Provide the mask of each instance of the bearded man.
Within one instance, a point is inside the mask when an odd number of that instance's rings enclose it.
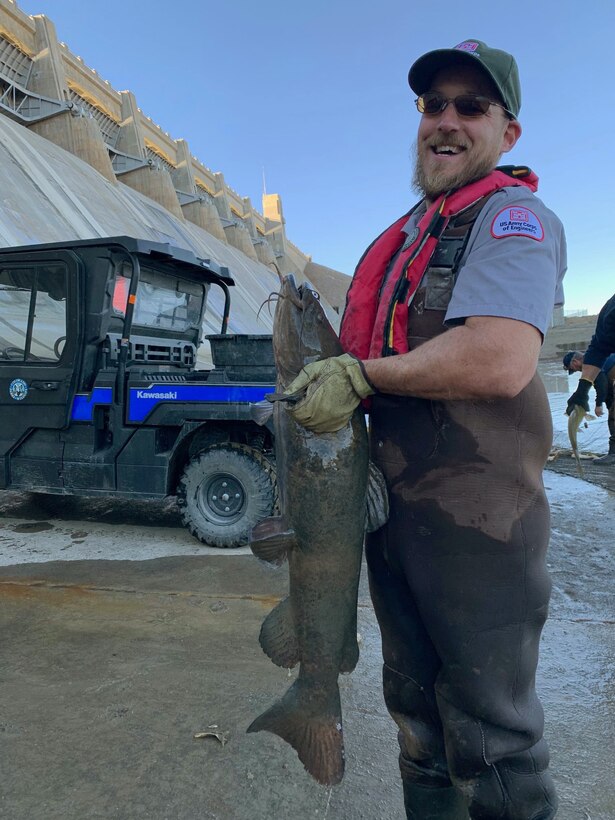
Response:
[[[371,243],[358,266],[349,292],[340,335],[347,354],[308,365],[287,391],[305,390],[304,398],[287,408],[304,426],[324,434],[343,427],[360,401],[369,398],[371,453],[387,479],[391,506],[388,524],[367,537],[366,547],[371,593],[382,634],[384,697],[399,728],[400,765],[407,818],[545,820],[555,815],[557,800],[548,768],[548,751],[543,735],[543,712],[534,687],[541,631],[547,615],[550,587],[546,564],[550,517],[541,474],[551,445],[551,417],[544,388],[536,372],[538,356],[555,304],[563,303],[562,280],[567,265],[562,223],[535,195],[538,179],[528,167],[495,166],[519,139],[520,83],[514,57],[470,38],[453,48],[428,52],[413,64],[408,75],[419,113],[415,182],[424,198]]]

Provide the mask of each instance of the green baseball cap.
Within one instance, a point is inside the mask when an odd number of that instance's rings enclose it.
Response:
[[[501,96],[503,103],[510,113],[517,117],[521,106],[521,91],[517,64],[513,56],[504,51],[488,47],[483,41],[467,39],[453,48],[430,51],[421,57],[411,66],[408,76],[409,85],[416,94],[420,95],[429,89],[434,76],[440,69],[456,64],[478,65],[495,85]]]

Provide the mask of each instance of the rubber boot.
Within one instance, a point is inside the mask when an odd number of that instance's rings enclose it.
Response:
[[[403,780],[404,803],[407,820],[470,820],[465,802],[458,790],[453,787],[437,788],[419,785],[411,781]]]
[[[452,785],[447,772],[443,771],[442,764],[438,766],[434,760],[429,761],[428,765],[419,765],[405,756],[402,751],[399,758],[400,771],[402,779],[406,817],[410,820],[469,820],[466,802],[461,793]],[[400,732],[400,745],[404,740]]]
[[[599,465],[615,465],[615,437],[610,436],[609,441],[609,449],[607,454],[601,457],[593,459],[593,463]]]

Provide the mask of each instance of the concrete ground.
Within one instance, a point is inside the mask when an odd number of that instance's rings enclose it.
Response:
[[[395,730],[381,697],[379,638],[363,575],[360,596],[361,659],[353,675],[341,677],[347,772],[341,785],[330,790],[317,785],[306,773],[290,746],[269,733],[245,734],[247,725],[286,690],[294,675],[275,667],[261,651],[256,638],[264,616],[287,589],[287,571],[268,569],[245,551],[227,554],[201,548],[181,527],[172,506],[68,499],[42,499],[26,494],[4,493],[0,499],[0,817],[10,820],[83,820],[87,818],[178,820],[260,820],[312,817],[333,820],[401,820],[403,813],[397,773]],[[543,637],[538,686],[545,707],[553,770],[561,798],[560,820],[615,820],[614,731],[611,711],[614,698],[613,523],[615,515],[615,486],[608,490],[550,470],[544,474],[554,516],[550,559],[554,588],[551,616]],[[195,740],[201,731],[215,734]]]

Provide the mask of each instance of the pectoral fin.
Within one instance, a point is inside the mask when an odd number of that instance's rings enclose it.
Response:
[[[262,401],[250,404],[250,416],[254,422],[262,426],[266,424],[273,414],[273,406],[267,399]]]

